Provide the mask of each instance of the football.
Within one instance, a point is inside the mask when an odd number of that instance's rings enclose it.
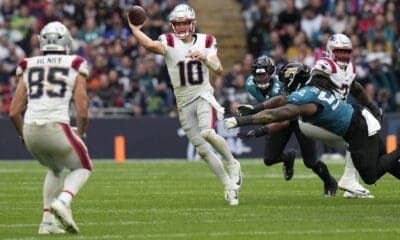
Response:
[[[146,11],[140,6],[136,5],[129,9],[128,14],[129,20],[132,24],[136,26],[139,25],[143,24],[147,18],[147,14]]]

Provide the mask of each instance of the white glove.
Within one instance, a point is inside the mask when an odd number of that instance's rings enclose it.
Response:
[[[233,117],[228,118],[224,119],[224,127],[225,129],[229,129],[237,127],[237,120]]]

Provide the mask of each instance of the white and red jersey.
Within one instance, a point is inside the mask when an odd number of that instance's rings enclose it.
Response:
[[[77,75],[81,74],[85,76],[89,74],[87,63],[85,59],[76,55],[45,55],[25,59],[17,66],[16,74],[18,77],[22,76],[27,90],[28,103],[26,112],[24,116],[24,122],[28,124],[30,123],[43,124],[54,122],[70,123],[69,108]]]
[[[207,58],[217,54],[217,45],[215,37],[210,35],[197,33],[193,34],[193,41],[190,43],[185,43],[180,39],[176,37],[173,33],[168,33],[160,36],[159,41],[165,45],[166,51],[164,57],[172,83],[178,107],[181,107],[191,102],[202,95],[208,92],[212,95],[213,89],[209,80],[209,71],[205,64],[201,61],[190,58],[189,54],[193,51],[197,50],[204,54]]]
[[[337,93],[337,97],[341,98],[342,100],[346,100],[349,94],[351,85],[356,77],[356,72],[354,64],[350,61],[346,68],[342,68],[337,65],[334,61],[329,58],[323,57],[318,60],[315,64],[311,70],[311,75],[313,75],[313,71],[317,70],[324,72],[337,87],[335,91]]]

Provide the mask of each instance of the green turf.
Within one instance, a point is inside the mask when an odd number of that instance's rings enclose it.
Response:
[[[260,160],[242,160],[242,169],[244,176],[239,206],[229,206],[223,197],[223,189],[204,162],[170,161],[128,161],[123,164],[117,164],[111,161],[95,161],[93,173],[86,186],[77,196],[72,205],[75,220],[82,231],[77,235],[38,236],[37,231],[41,219],[42,197],[42,183],[46,170],[34,161],[0,161],[0,239],[170,239],[277,239],[281,240],[288,239],[304,240],[317,239],[392,239],[400,239],[400,221],[399,181],[388,175],[369,188],[375,195],[376,199],[343,199],[341,190],[336,198],[322,198],[322,182],[309,170],[305,168],[301,161],[296,161],[295,174],[292,180],[287,183],[282,177],[280,164],[270,167],[265,167]],[[339,179],[343,169],[343,163],[328,163],[332,173]]]

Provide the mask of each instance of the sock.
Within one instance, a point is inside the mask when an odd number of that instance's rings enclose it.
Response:
[[[44,181],[43,196],[43,208],[45,209],[49,209],[51,204],[57,197],[60,193],[62,188],[62,184],[64,173],[65,172],[61,171],[56,172],[52,170],[49,169],[46,176]]]
[[[224,159],[227,161],[228,165],[231,165],[236,163],[232,154],[224,138],[219,135],[213,130],[206,130],[201,133],[205,140],[210,143],[213,147],[222,157]]]
[[[353,162],[351,158],[351,155],[349,151],[346,151],[345,160],[345,169],[342,178],[347,178],[352,180],[355,179],[358,183],[358,173],[355,167],[354,166]]]
[[[327,183],[331,181],[331,176],[327,167],[326,164],[320,161],[318,161],[312,169],[314,173],[316,173],[324,183]]]
[[[64,189],[62,193],[60,194],[59,199],[63,201],[65,203],[69,205],[71,202],[73,197],[77,194],[87,181],[90,175],[91,171],[86,169],[81,168],[81,169],[72,170],[66,177],[64,181]]]
[[[224,186],[228,186],[230,183],[230,178],[226,171],[222,162],[214,153],[209,150],[206,154],[202,156],[205,160],[208,165],[209,169],[217,176],[220,181]]]
[[[55,216],[51,213],[50,213],[49,209],[44,209],[43,211],[42,222],[54,222],[55,220]]]

